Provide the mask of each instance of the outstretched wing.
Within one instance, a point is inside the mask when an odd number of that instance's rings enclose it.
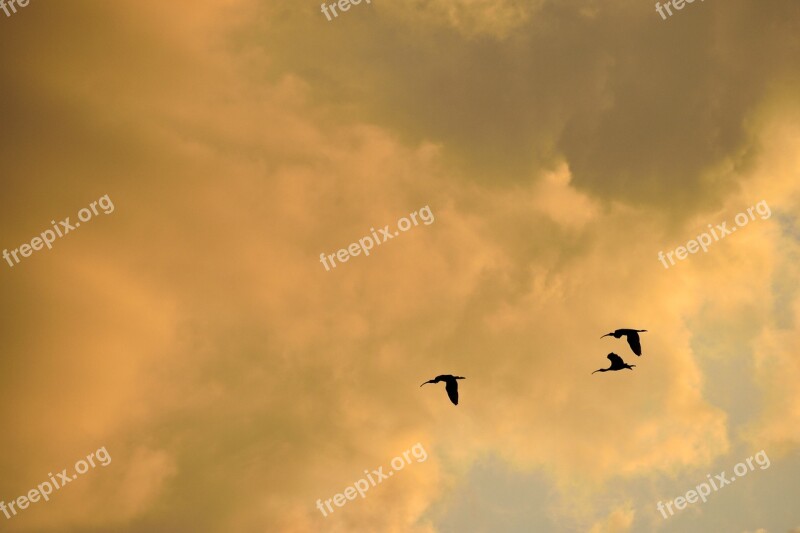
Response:
[[[454,405],[458,405],[458,386],[457,381],[453,379],[446,382],[446,391],[450,399]]]
[[[642,351],[641,349],[640,340],[639,336],[637,332],[633,331],[633,332],[627,334],[627,340],[632,350],[637,356],[641,356]]]
[[[624,362],[621,357],[614,353],[609,353],[607,357],[611,362],[613,367],[624,365]]]

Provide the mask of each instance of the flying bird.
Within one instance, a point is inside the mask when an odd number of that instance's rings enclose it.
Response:
[[[431,383],[446,382],[446,391],[451,401],[454,405],[458,405],[458,385],[456,380],[465,379],[464,377],[449,375],[438,375],[435,379],[424,382],[420,387],[426,384]]]
[[[591,373],[599,372],[616,371],[624,369],[631,369],[637,365],[630,365],[625,363],[620,356],[614,353],[609,353],[607,357],[611,362],[611,367],[604,369],[599,369]]]
[[[646,330],[624,329],[618,329],[613,332],[602,336],[601,338],[608,336],[613,336],[618,339],[625,336],[632,350],[637,356],[641,356],[642,352],[638,333],[648,331]]]

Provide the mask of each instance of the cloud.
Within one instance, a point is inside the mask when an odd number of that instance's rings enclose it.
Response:
[[[454,29],[466,37],[471,38],[486,36],[503,39],[524,26],[546,2],[544,0],[522,3],[506,0],[495,1],[485,0],[435,0],[427,2],[416,0],[402,7],[392,3],[376,4],[376,8],[388,11],[394,18],[407,19],[406,23],[416,25],[440,25]]]
[[[605,520],[592,526],[589,533],[622,533],[630,530],[634,520],[635,512],[630,509],[619,508],[610,513]]]
[[[325,530],[437,531],[430,507],[459,495],[475,462],[490,453],[515,473],[540,472],[559,494],[575,493],[578,505],[556,504],[551,513],[599,532],[631,530],[636,512],[628,504],[602,510],[597,498],[613,480],[655,480],[711,464],[743,439],[730,425],[731,413],[709,399],[703,360],[724,355],[726,347],[757,340],[741,357],[752,362],[766,405],[744,437],[794,449],[797,439],[796,366],[796,295],[780,296],[796,281],[797,132],[787,115],[796,86],[787,61],[796,46],[788,7],[699,6],[678,32],[629,4],[435,1],[415,7],[379,3],[328,24],[311,6],[243,1],[184,4],[29,7],[0,38],[7,67],[2,154],[8,163],[7,194],[0,199],[4,243],[22,243],[51,219],[109,193],[117,210],[24,264],[3,272],[10,317],[0,327],[9,354],[0,371],[8,436],[2,445],[3,493],[15,495],[52,468],[105,444],[115,459],[61,501],[29,510],[13,528],[107,528],[134,533],[162,528],[198,531]],[[667,271],[657,262],[656,253],[765,198],[776,214]],[[418,441],[431,456],[326,519],[313,507]],[[428,204],[437,219],[327,273],[317,259]],[[450,371],[465,375],[459,407],[450,406],[441,390],[418,390],[419,382]],[[618,327],[646,328],[641,359],[621,341],[599,336]],[[634,371],[592,375],[611,350],[637,365]],[[730,332],[704,343],[697,320],[709,313]],[[745,29],[754,20],[774,25],[767,36]]]

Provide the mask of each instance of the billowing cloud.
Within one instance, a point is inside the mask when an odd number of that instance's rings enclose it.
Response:
[[[117,209],[1,273],[6,306],[0,411],[8,427],[0,453],[0,498],[9,501],[102,445],[114,461],[6,522],[10,531],[112,530],[117,531],[440,531],[452,517],[447,506],[469,507],[477,524],[499,515],[513,525],[512,503],[471,501],[475,465],[490,456],[503,466],[505,483],[537,472],[540,518],[597,532],[649,530],[663,479],[686,480],[747,446],[767,449],[776,462],[798,447],[796,398],[798,179],[796,7],[698,4],[668,22],[634,3],[459,1],[362,4],[328,23],[314,4],[233,0],[168,4],[33,4],[2,21],[4,195],[0,199],[3,247],[13,249],[105,193]],[[773,213],[666,270],[656,257],[763,200]],[[430,454],[325,518],[315,507],[419,441]],[[319,260],[427,205],[435,217],[328,271]],[[465,375],[457,408],[439,387],[418,384],[444,372]],[[599,336],[621,326],[645,329],[641,358],[621,340]],[[741,380],[760,395],[747,412],[723,389]],[[611,351],[637,366],[631,371],[595,374]]]

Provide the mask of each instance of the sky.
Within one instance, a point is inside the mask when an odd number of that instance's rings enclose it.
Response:
[[[240,532],[685,532],[783,533],[800,531],[796,502],[800,485],[800,262],[800,4],[790,0],[693,2],[666,18],[643,0],[366,0],[328,19],[318,3],[293,0],[32,1],[0,15],[0,250],[0,421],[0,502],[0,531],[49,533]],[[673,500],[750,459],[750,469],[702,500],[680,506]],[[607,333],[619,328],[643,329],[641,357]],[[458,406],[449,403],[443,384],[419,385],[441,374],[461,375]],[[635,368],[602,374],[612,351]],[[689,242],[708,237],[705,252]]]

